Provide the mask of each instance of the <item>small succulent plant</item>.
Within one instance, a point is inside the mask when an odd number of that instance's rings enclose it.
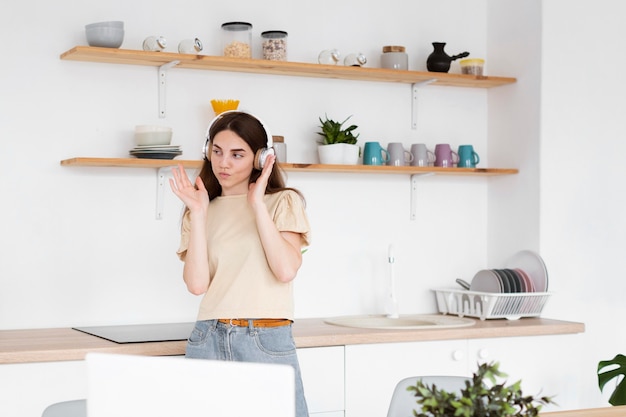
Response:
[[[359,127],[355,125],[351,125],[345,129],[343,126],[351,116],[347,117],[342,123],[328,118],[327,114],[325,116],[326,121],[319,118],[320,124],[321,132],[317,132],[323,139],[322,143],[326,145],[339,143],[356,144],[359,134],[354,135],[354,131]]]

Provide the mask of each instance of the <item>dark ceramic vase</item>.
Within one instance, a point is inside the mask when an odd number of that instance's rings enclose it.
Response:
[[[428,71],[435,72],[442,72],[446,73],[449,71],[451,62],[457,59],[465,57],[469,55],[469,52],[464,52],[460,54],[452,56],[449,56],[444,50],[446,43],[440,42],[433,42],[432,44],[434,49],[432,53],[428,56],[427,61],[427,67]]]

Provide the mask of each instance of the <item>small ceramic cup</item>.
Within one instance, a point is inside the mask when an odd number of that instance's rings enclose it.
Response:
[[[457,165],[459,167],[471,168],[475,168],[480,161],[479,155],[475,152],[472,145],[461,145],[458,149],[458,153],[459,161]]]
[[[459,159],[458,154],[452,150],[449,144],[437,144],[435,148],[435,160],[434,165],[437,167],[452,167],[458,163]]]
[[[413,155],[409,151],[405,150],[402,143],[396,142],[392,142],[387,145],[387,151],[389,156],[388,160],[385,164],[392,166],[404,166],[408,164],[413,161]]]
[[[363,159],[363,165],[383,165],[388,161],[389,157],[387,150],[382,147],[379,142],[366,142],[364,146]]]
[[[426,167],[431,165],[435,160],[435,156],[433,152],[427,149],[426,145],[422,143],[411,144],[411,153],[413,157],[411,164],[413,166]]]

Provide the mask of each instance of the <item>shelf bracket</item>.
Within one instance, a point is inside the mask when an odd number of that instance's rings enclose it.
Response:
[[[166,179],[168,172],[170,174],[172,167],[160,167],[157,171],[157,188],[156,211],[156,219],[159,220],[163,219],[163,210],[165,194]]]
[[[431,172],[431,173],[416,174],[412,174],[410,178],[411,193],[410,200],[410,220],[412,221],[416,220],[417,204],[417,183],[418,177],[422,177],[431,176],[435,174]]]
[[[175,60],[165,64],[158,67],[158,84],[159,106],[159,118],[166,118],[166,104],[165,102],[166,90],[167,70],[179,64],[180,62],[179,60]]]
[[[411,88],[412,99],[411,103],[412,117],[411,126],[413,130],[417,129],[417,120],[418,112],[417,114],[418,100],[418,88],[421,86],[430,84],[438,80],[434,78],[422,82],[412,83]]]

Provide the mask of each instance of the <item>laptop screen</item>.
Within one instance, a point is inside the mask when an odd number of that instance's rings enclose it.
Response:
[[[88,384],[87,409],[89,417],[192,417],[196,416],[225,417],[233,416],[278,417],[295,417],[295,392],[294,371],[290,366],[266,364],[190,359],[181,356],[167,357],[89,353],[86,357]]]

